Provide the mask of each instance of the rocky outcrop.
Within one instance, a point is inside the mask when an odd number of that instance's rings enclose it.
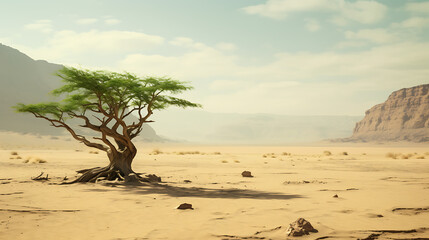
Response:
[[[366,111],[364,119],[356,124],[353,135],[349,140],[356,141],[399,141],[422,142],[429,142],[429,84],[426,84],[418,86],[399,90],[392,93],[384,103],[376,105],[370,109]]]

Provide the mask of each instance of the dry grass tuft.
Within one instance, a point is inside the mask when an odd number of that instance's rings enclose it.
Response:
[[[287,156],[291,156],[291,153],[285,152],[283,152],[282,155]]]
[[[385,155],[387,158],[397,159],[400,154],[392,153],[390,152]]]
[[[223,160],[220,162],[224,163],[228,163],[228,161],[227,160]]]
[[[240,163],[240,161],[238,160],[234,160],[235,163]]]
[[[425,156],[421,155],[419,156],[417,156],[416,159],[425,159]]]
[[[178,152],[177,155],[195,155],[202,154],[201,152],[197,151],[181,151],[183,152]]]
[[[99,154],[99,152],[97,151],[89,151],[90,154]]]
[[[154,149],[149,155],[156,155],[163,154],[163,152],[162,151],[158,149]]]
[[[22,162],[25,163],[29,163],[33,164],[42,163],[46,163],[47,161],[43,159],[34,157],[28,157],[27,159]]]
[[[18,153],[14,151],[10,153],[10,154],[15,156],[19,154]]]
[[[221,155],[221,152],[214,152],[213,155]]]
[[[346,152],[342,152],[341,155],[343,155],[347,156],[349,154]]]
[[[330,156],[333,154],[329,151],[327,150],[322,153],[326,156]]]
[[[414,154],[402,154],[401,157],[403,159],[408,159],[414,156]]]

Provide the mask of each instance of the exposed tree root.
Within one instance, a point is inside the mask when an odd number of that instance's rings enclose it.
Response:
[[[44,173],[45,172],[40,172],[42,173],[38,176],[30,179],[37,181],[45,181],[49,180],[48,175],[47,173],[46,177],[42,177]]]
[[[126,183],[152,182],[161,182],[161,178],[153,174],[146,175],[145,177],[140,176],[140,174],[133,172],[127,175],[123,174],[123,172],[116,168],[111,166],[107,166],[105,167],[98,167],[80,170],[76,172],[81,174],[83,174],[76,179],[70,182],[63,182],[63,184],[67,184],[80,183],[90,182],[95,183],[95,182],[104,180],[111,181],[117,180],[119,181],[123,181]]]

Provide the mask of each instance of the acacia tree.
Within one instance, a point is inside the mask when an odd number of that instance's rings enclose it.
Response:
[[[164,109],[170,106],[187,107],[199,107],[201,105],[171,96],[193,88],[185,83],[166,77],[150,77],[140,78],[133,74],[102,71],[83,70],[70,67],[65,67],[56,73],[65,84],[51,93],[57,96],[61,96],[63,101],[33,104],[19,104],[15,107],[18,112],[32,113],[35,117],[44,119],[50,122],[52,126],[66,129],[73,138],[89,147],[98,149],[107,153],[109,164],[105,167],[99,167],[77,171],[83,175],[71,182],[94,182],[101,178],[109,180],[122,179],[131,176],[135,179],[145,181],[149,180],[132,171],[131,164],[138,150],[132,140],[140,134],[144,123],[153,122],[149,119],[154,110]],[[94,137],[85,136],[76,131],[74,127],[68,123],[70,119],[79,119],[82,123],[80,127],[92,130],[98,136]],[[130,122],[132,115],[137,116],[137,120]]]

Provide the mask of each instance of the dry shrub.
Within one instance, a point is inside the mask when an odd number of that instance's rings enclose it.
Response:
[[[89,151],[90,154],[99,154],[99,152],[97,151]]]
[[[421,155],[419,156],[417,156],[416,159],[425,159],[425,156]]]
[[[267,158],[267,155],[265,154],[262,155],[263,158]]]
[[[330,156],[333,154],[329,151],[327,150],[322,153],[326,156]]]
[[[228,161],[227,160],[223,160],[220,162],[224,163],[228,163]]]
[[[10,154],[15,156],[19,154],[18,153],[14,151],[10,153]]]
[[[283,152],[282,155],[287,156],[291,156],[291,153],[285,152]]]
[[[415,155],[413,154],[402,154],[401,157],[403,159],[408,159],[412,157],[413,156]]]
[[[30,157],[28,158],[22,162],[25,163],[29,163],[33,164],[40,163],[46,163],[47,161],[43,159],[34,157]]]
[[[362,155],[368,155],[366,153],[362,153]]]
[[[346,155],[347,157],[348,153],[346,152],[342,152],[341,155]]]
[[[271,158],[276,158],[276,156],[274,155],[272,155]]]
[[[238,160],[234,160],[235,163],[240,163],[240,161]]]
[[[164,153],[162,151],[158,149],[154,149],[149,155],[158,155]]]
[[[390,152],[385,155],[387,158],[397,159],[400,154],[392,153]]]
[[[221,152],[214,152],[213,155],[221,155]]]
[[[22,157],[18,156],[17,155],[16,159],[22,159]]]
[[[182,152],[179,152],[176,154],[181,155],[192,155],[201,154],[201,152],[197,151],[186,151]]]

